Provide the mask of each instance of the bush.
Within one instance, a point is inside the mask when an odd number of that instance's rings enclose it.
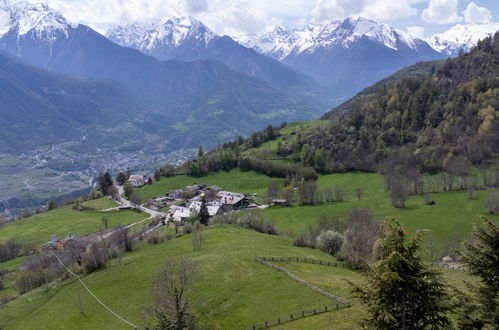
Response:
[[[339,252],[343,244],[344,240],[344,236],[340,233],[329,230],[327,231],[323,231],[318,235],[316,240],[318,244],[317,244],[320,250],[329,254],[334,255]]]
[[[499,212],[499,191],[491,191],[488,196],[486,202],[486,208],[489,214],[498,214]]]
[[[148,244],[159,244],[164,242],[165,241],[165,237],[162,235],[161,235],[156,231],[154,231],[148,238],[147,240]]]
[[[18,271],[16,279],[16,287],[19,293],[23,294],[43,285],[49,282],[49,274],[47,269],[38,268],[34,271],[28,270],[22,270]]]
[[[106,266],[109,258],[107,252],[102,248],[95,245],[91,245],[88,250],[83,256],[82,261],[83,266],[88,273],[91,273]]]

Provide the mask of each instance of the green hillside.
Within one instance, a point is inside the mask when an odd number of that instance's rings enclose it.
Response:
[[[85,282],[105,304],[134,324],[144,328],[143,308],[152,301],[151,285],[153,276],[166,258],[190,257],[198,268],[197,275],[190,298],[201,328],[220,329],[245,329],[253,324],[331,303],[328,299],[314,292],[283,274],[255,262],[255,257],[268,256],[312,258],[335,262],[334,258],[317,250],[295,247],[281,237],[262,234],[232,226],[214,226],[204,230],[204,242],[201,251],[192,252],[191,234],[159,245],[141,245],[134,251],[113,262],[105,269],[82,277]],[[81,329],[99,328],[105,323],[107,329],[122,329],[126,326],[93,300],[84,289],[80,290],[84,313],[80,315],[77,283],[69,279],[33,291],[18,298],[6,305],[0,306],[0,325],[10,329],[62,329],[66,328]],[[285,328],[303,329],[318,328],[329,328],[333,323],[336,329],[351,329],[356,327],[356,321],[363,316],[363,308],[351,295],[347,280],[359,281],[359,275],[348,269],[297,263],[278,263],[283,267],[309,282],[352,301],[352,308],[334,311],[286,324]],[[451,280],[460,275],[449,271],[445,277]]]
[[[10,239],[25,243],[31,243],[40,244],[50,241],[51,235],[55,234],[59,238],[64,238],[69,233],[76,236],[82,236],[90,234],[103,229],[102,216],[109,218],[108,227],[110,228],[121,224],[127,225],[141,220],[147,218],[147,214],[141,212],[131,211],[110,211],[106,212],[94,211],[76,211],[71,209],[71,205],[59,208],[24,219],[12,222],[0,228],[0,242],[6,241]]]

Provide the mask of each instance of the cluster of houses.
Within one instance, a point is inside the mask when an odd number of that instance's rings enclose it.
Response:
[[[230,212],[244,209],[257,207],[257,205],[251,203],[251,199],[246,196],[242,193],[238,193],[226,191],[217,186],[207,186],[204,184],[194,184],[183,189],[175,190],[168,193],[164,196],[147,202],[145,206],[158,209],[169,206],[167,217],[169,221],[183,222],[188,218],[199,213],[204,199],[210,216],[215,216]]]

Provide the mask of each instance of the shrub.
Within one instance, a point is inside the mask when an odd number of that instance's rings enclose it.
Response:
[[[49,282],[48,270],[46,269],[38,268],[34,271],[28,270],[22,270],[18,271],[16,279],[16,287],[19,293],[23,294],[43,285]]]
[[[344,236],[340,233],[329,230],[327,231],[323,231],[318,235],[316,240],[318,244],[317,244],[320,250],[329,254],[333,255],[340,251],[344,241]]]
[[[499,191],[493,191],[489,193],[489,194],[486,201],[486,208],[489,214],[498,214],[499,212]]]
[[[91,273],[106,266],[109,258],[107,252],[102,248],[96,245],[91,245],[88,250],[83,256],[82,261],[83,266],[88,273]]]

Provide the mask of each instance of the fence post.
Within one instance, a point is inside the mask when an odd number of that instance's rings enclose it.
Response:
[[[312,263],[315,264],[315,259],[312,259]]]
[[[339,309],[339,304],[336,304],[336,309]]]
[[[298,256],[296,259],[296,262],[300,261],[299,260]]]
[[[283,259],[281,256],[281,261],[282,263]]]
[[[320,260],[320,264],[322,265],[322,260]]]
[[[288,261],[290,262],[291,261],[291,257],[288,257]]]
[[[305,312],[303,310],[301,314],[302,314],[302,318],[303,317],[305,316]]]
[[[316,309],[314,307],[313,312],[314,316],[316,313]]]
[[[329,311],[328,310],[328,306],[326,304],[325,308],[325,312]]]
[[[293,320],[293,314],[290,314],[290,320]]]
[[[252,330],[256,330],[256,326],[254,324],[252,327]]]
[[[264,324],[267,329],[268,327],[268,322],[266,321],[265,320]]]
[[[277,319],[277,324],[278,324],[282,323],[280,322],[280,318]]]

